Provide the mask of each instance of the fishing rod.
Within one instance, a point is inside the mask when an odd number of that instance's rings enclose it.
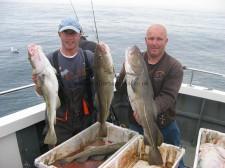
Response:
[[[99,43],[99,40],[97,26],[95,16],[94,8],[93,5],[93,1],[91,0],[92,11],[93,15],[94,22],[96,34],[96,38],[98,43]]]
[[[77,20],[79,21],[78,16],[75,9],[73,4],[71,0],[69,0],[72,8]]]
[[[95,16],[94,8],[93,3],[93,1],[91,0],[92,11],[93,17],[95,28],[97,42],[99,43],[99,39],[97,27]],[[79,19],[74,6],[72,2],[72,0],[68,0],[70,1],[70,4],[76,17],[76,18],[78,21],[79,23]],[[83,33],[83,29],[81,25],[81,33]]]
[[[68,0],[70,1],[70,4],[72,8],[76,18],[79,23],[79,19],[77,13],[73,4],[72,0]],[[81,33],[83,34],[84,33],[83,30],[82,25],[81,27]]]

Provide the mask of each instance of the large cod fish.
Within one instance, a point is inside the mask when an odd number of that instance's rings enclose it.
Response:
[[[131,105],[133,111],[137,113],[144,131],[145,142],[150,146],[149,150],[149,154],[148,163],[151,165],[163,165],[162,158],[158,149],[157,146],[160,146],[163,140],[162,134],[157,126],[156,121],[157,109],[155,103],[153,99],[153,90],[151,82],[149,78],[146,64],[137,45],[132,47],[127,49],[125,57],[125,67],[126,75],[127,89],[128,95]]]
[[[107,120],[109,114],[110,106],[112,101],[114,89],[114,78],[115,74],[114,70],[113,61],[111,56],[110,49],[107,44],[101,42],[97,45],[94,58],[94,75],[95,83],[96,97],[98,106],[99,114],[98,120],[101,124],[99,136],[103,137],[107,136],[106,119]]]
[[[41,87],[41,92],[44,99],[46,103],[47,115],[48,124],[49,126],[48,131],[44,140],[44,144],[54,145],[57,143],[57,139],[54,127],[54,125],[56,122],[56,110],[60,105],[60,101],[58,95],[58,83],[56,75],[56,71],[51,65],[49,61],[42,50],[41,46],[34,44],[29,44],[28,47],[28,58],[31,64],[32,68],[32,73],[33,75],[37,75],[37,86]]]
[[[199,156],[197,167],[198,168],[225,168],[225,149],[223,145],[221,146],[216,144],[208,143],[204,143],[200,145],[200,149],[198,154]]]
[[[79,162],[83,162],[87,160],[92,157],[93,160],[103,160],[105,157],[110,155],[117,151],[120,148],[126,143],[124,142],[118,142],[120,143],[115,143],[99,146],[94,146],[88,147],[83,151],[74,155],[61,160],[63,164],[64,163],[69,163],[75,160],[75,161]]]

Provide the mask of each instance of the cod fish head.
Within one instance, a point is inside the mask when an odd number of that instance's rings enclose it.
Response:
[[[140,49],[136,46],[131,47],[127,48],[125,55],[125,65],[128,72],[131,73],[138,75],[142,73],[144,69],[143,68],[143,60]]]
[[[99,42],[101,43],[97,44],[95,52],[95,59],[96,65],[102,65],[100,66],[107,69],[113,65],[113,63],[111,55],[109,46],[105,43],[103,42]],[[98,68],[100,67],[95,67]]]
[[[36,72],[41,72],[43,70],[44,66],[44,58],[45,56],[42,50],[41,46],[37,45],[33,43],[29,44],[27,48],[28,52],[28,58],[30,62],[33,69],[35,69]]]

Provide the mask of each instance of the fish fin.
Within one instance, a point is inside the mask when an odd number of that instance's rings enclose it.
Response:
[[[40,84],[39,82],[40,87],[41,86],[43,86],[46,78],[46,75],[44,74],[42,74],[38,76]]]
[[[99,137],[107,137],[107,128],[106,123],[101,123],[99,131]]]
[[[56,103],[56,110],[61,106],[61,102],[59,96],[57,96],[56,100],[57,98]],[[55,119],[54,124],[56,124],[56,116]]]
[[[163,165],[163,162],[162,157],[160,153],[158,148],[155,148],[151,146],[149,146],[149,150],[148,161],[149,165]]]
[[[94,101],[96,105],[98,110],[99,110],[99,103],[98,94],[96,92],[94,96]]]
[[[153,110],[154,121],[158,120],[157,119],[158,113],[157,105],[156,107],[156,103],[153,99],[152,102],[153,100],[152,104],[152,108]]]
[[[96,156],[92,156],[91,159],[94,160],[99,161],[103,160],[108,156],[104,155],[94,155]]]
[[[86,157],[81,157],[74,160],[77,162],[82,163],[88,160],[89,157],[87,155]]]
[[[157,139],[157,146],[160,146],[163,142],[164,138],[163,140],[163,136],[159,129],[156,131],[158,132]]]
[[[52,68],[55,74],[57,74],[57,70],[52,66]]]
[[[138,77],[135,78],[135,79],[131,81],[131,87],[134,93],[135,91],[136,93],[136,89],[138,82],[137,84],[138,80]]]
[[[89,157],[90,156],[85,156],[77,158],[76,159],[76,155],[72,156],[71,156],[61,160],[59,161],[64,164],[67,163],[69,163],[75,160],[76,161],[81,163],[87,161]]]
[[[56,109],[57,109],[61,106],[61,102],[59,96],[57,96],[57,102]]]
[[[43,84],[43,78],[38,75],[37,77],[37,81],[36,85],[39,87],[41,87]]]
[[[104,113],[101,112],[102,108],[101,110],[102,104],[102,100],[101,102],[100,94],[96,93],[96,102],[98,113],[98,121],[101,123],[103,123],[103,119],[102,114]]]
[[[56,134],[54,128],[50,128],[52,127],[49,128],[44,140],[44,144],[53,145],[55,145],[57,143],[57,139]]]

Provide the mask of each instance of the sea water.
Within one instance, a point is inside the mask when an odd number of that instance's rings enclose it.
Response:
[[[148,6],[142,7],[99,6],[95,6],[95,17],[99,39],[106,42],[110,46],[116,71],[119,72],[123,62],[126,48],[135,44],[144,51],[145,47],[144,39],[146,30],[148,26],[154,23],[159,23],[165,25],[168,31],[169,42],[166,51],[180,61],[184,66],[225,74],[225,13],[218,11],[202,11],[196,9],[182,10],[178,8],[173,9]],[[58,24],[62,18],[71,15],[75,17],[73,9],[70,3],[54,3],[50,1],[46,3],[29,2],[13,0],[8,1],[4,0],[0,0],[1,7],[0,14],[1,18],[0,23],[0,91],[33,83],[31,77],[31,67],[27,58],[27,44],[32,42],[40,44],[46,53],[51,52],[59,48],[60,42],[57,31]],[[44,101],[34,93],[34,89],[32,88],[7,95],[0,96],[0,117],[28,107]],[[83,29],[89,40],[97,41],[96,36],[92,12],[90,4],[79,6],[79,1],[74,1],[74,6],[79,20],[82,25]],[[221,77],[199,73],[195,73],[194,76],[193,84],[204,86],[221,90],[225,90],[225,79]],[[190,71],[185,71],[184,83],[190,83]],[[11,49],[20,51],[18,53],[11,52]]]

